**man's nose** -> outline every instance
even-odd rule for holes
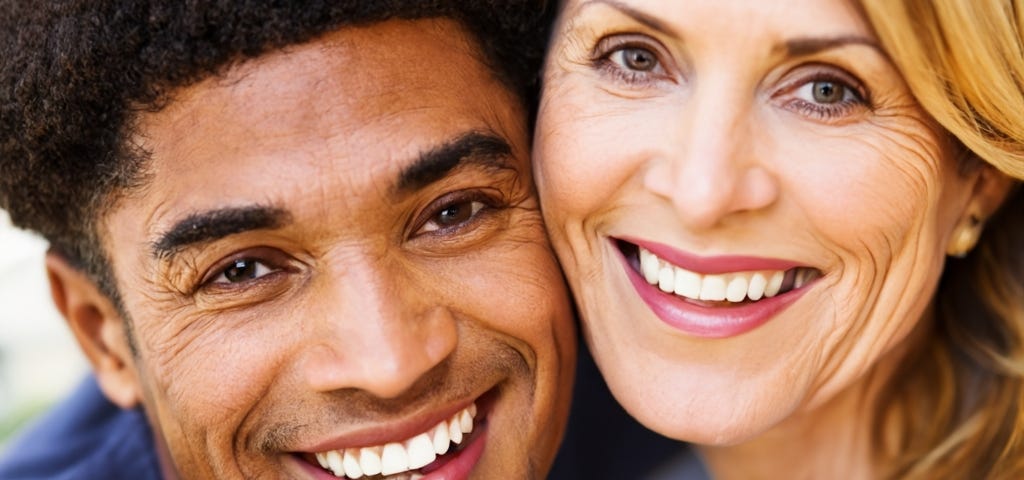
[[[667,123],[671,126],[660,148],[654,150],[660,158],[653,158],[644,176],[644,185],[649,191],[670,201],[685,226],[696,231],[713,228],[733,214],[763,209],[775,202],[779,194],[778,180],[768,167],[773,150],[769,132],[757,128],[758,122],[752,98],[738,95],[723,85],[697,92],[680,110],[677,117]]]
[[[316,320],[311,343],[303,355],[302,369],[307,383],[313,390],[323,392],[345,389],[359,389],[380,398],[395,398],[408,391],[420,378],[445,361],[455,350],[458,340],[456,322],[451,309],[431,302],[436,299],[411,284],[402,285],[404,279],[382,268],[368,267],[360,273],[351,271],[336,281],[338,286],[323,297],[333,299],[324,303],[322,318]]]

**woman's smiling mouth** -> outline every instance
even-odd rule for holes
[[[738,257],[697,258],[662,245],[645,242],[634,243],[620,239],[614,241],[625,263],[627,275],[639,295],[662,321],[679,330],[701,337],[721,338],[735,336],[756,328],[794,301],[822,275],[819,270],[781,260]]]

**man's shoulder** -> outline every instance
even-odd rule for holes
[[[0,478],[9,480],[22,479],[70,479],[74,478],[137,479],[159,479],[159,471],[151,433],[143,412],[136,410],[124,410],[109,402],[100,391],[94,379],[90,376],[71,395],[27,430],[7,448],[0,460]]]

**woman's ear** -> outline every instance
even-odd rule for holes
[[[123,408],[137,407],[141,399],[141,392],[135,368],[135,356],[128,339],[124,321],[112,301],[104,294],[88,276],[68,262],[65,257],[51,250],[47,253],[45,262],[53,301],[64,318],[91,365],[100,387],[110,401]]]
[[[988,219],[993,216],[1006,199],[1018,182],[1000,171],[986,162],[982,162],[974,181],[971,194],[953,230],[947,249],[947,254],[956,257],[963,257],[973,249],[979,239]]]

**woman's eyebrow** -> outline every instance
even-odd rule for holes
[[[887,54],[877,42],[870,38],[857,35],[842,35],[831,37],[802,37],[787,40],[775,48],[776,53],[784,54],[791,57],[795,57],[811,55],[826,50],[852,45],[862,45],[872,48],[885,57],[888,58]]]
[[[581,12],[588,8],[600,5],[608,6],[631,18],[635,21],[645,26],[668,36],[679,38],[680,36],[677,32],[657,17],[615,0],[589,0],[580,5],[577,11]]]

